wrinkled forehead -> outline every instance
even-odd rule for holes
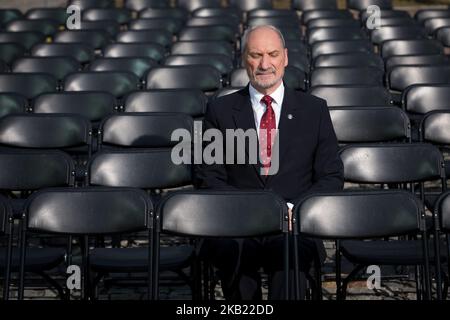
[[[272,52],[273,51],[282,51],[284,48],[282,40],[277,32],[267,27],[261,27],[251,31],[248,36],[247,43],[247,49],[249,52],[254,51]]]

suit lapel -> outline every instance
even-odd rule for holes
[[[245,131],[249,129],[252,129],[256,131],[254,116],[249,94],[248,85],[247,87],[240,91],[240,98],[237,104],[233,106],[233,117],[235,124],[236,129],[242,129]],[[260,164],[258,160],[256,164],[252,164],[256,174],[261,183],[264,184],[264,180],[260,173]],[[247,143],[245,145],[245,150],[248,160],[249,158],[249,147]]]

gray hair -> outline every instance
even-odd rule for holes
[[[268,28],[276,32],[279,36],[281,40],[284,49],[286,46],[284,37],[282,33],[277,27],[270,25],[257,25],[259,26],[254,26],[250,28],[246,29],[241,39],[241,53],[244,54],[248,42],[248,38],[251,32],[255,31],[255,30],[263,27]]]

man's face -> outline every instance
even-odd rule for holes
[[[244,62],[250,82],[254,88],[264,93],[269,94],[281,84],[285,68],[288,64],[287,49],[283,48],[282,41],[277,32],[267,27],[261,27],[251,32],[248,37],[246,49],[244,53]]]

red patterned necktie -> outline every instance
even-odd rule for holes
[[[263,115],[261,119],[260,126],[260,134],[259,139],[260,143],[260,153],[261,159],[263,166],[266,170],[266,175],[269,170],[272,152],[273,139],[271,129],[276,130],[276,122],[275,115],[274,111],[272,107],[272,97],[265,95],[260,101],[266,105],[266,110]]]

